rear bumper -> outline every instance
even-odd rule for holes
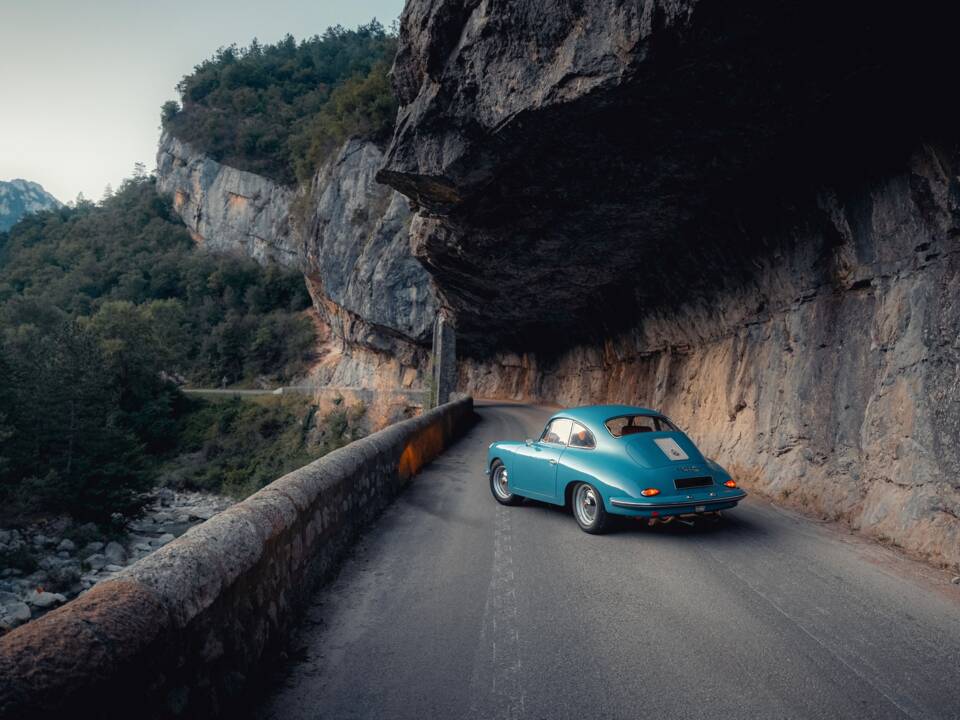
[[[645,517],[686,514],[701,512],[710,512],[734,507],[748,495],[745,491],[716,497],[661,501],[641,500],[630,498],[610,498],[609,503],[612,507],[608,508],[609,512],[617,514]],[[702,506],[703,510],[696,510]]]

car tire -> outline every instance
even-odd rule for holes
[[[506,466],[499,460],[495,460],[491,465],[489,474],[491,491],[496,501],[503,505],[512,506],[518,505],[522,502],[523,498],[508,491],[508,474]]]
[[[571,500],[573,515],[581,529],[585,532],[592,534],[601,534],[607,531],[611,522],[611,516],[606,512],[602,498],[599,492],[591,484],[581,482],[574,486],[571,496]]]

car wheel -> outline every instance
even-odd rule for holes
[[[604,507],[603,501],[598,491],[588,483],[578,483],[573,490],[572,496],[573,514],[581,529],[588,533],[595,534],[600,534],[606,531],[609,525],[610,517]]]
[[[490,484],[492,493],[495,499],[500,503],[504,505],[513,506],[520,504],[523,498],[510,492],[508,488],[508,472],[506,467],[500,460],[496,460],[491,464],[490,477]]]

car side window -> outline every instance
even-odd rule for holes
[[[559,418],[551,421],[546,427],[540,439],[541,442],[548,443],[565,445],[570,435],[571,428],[573,424],[571,420],[563,418]]]
[[[570,447],[589,449],[595,448],[595,440],[591,432],[579,423],[573,422],[569,443]]]

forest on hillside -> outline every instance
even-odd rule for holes
[[[300,427],[310,408],[290,402],[267,405],[205,402],[183,396],[174,380],[200,385],[249,384],[262,377],[280,385],[306,371],[316,343],[302,276],[276,267],[261,267],[248,258],[212,255],[197,249],[168,202],[155,192],[155,179],[141,172],[100,203],[88,202],[31,215],[0,237],[0,520],[48,512],[64,512],[100,523],[137,513],[146,491],[174,458],[188,452],[201,455],[193,467],[178,466],[179,479],[188,485],[241,495],[310,460]]]
[[[219,49],[213,57],[197,65],[177,86],[181,102],[171,100],[162,107],[162,127],[224,164],[266,176],[285,184],[307,181],[334,147],[351,135],[385,140],[392,131],[398,106],[387,76],[396,48],[396,33],[374,20],[353,30],[338,26],[298,43],[290,34],[276,44],[262,45],[255,39],[246,47],[231,46]]]

